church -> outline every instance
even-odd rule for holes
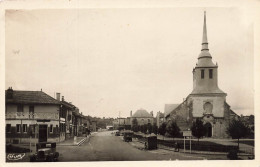
[[[213,63],[211,55],[209,51],[208,44],[206,22],[206,14],[204,11],[204,21],[203,30],[202,47],[201,52],[198,57],[198,61],[192,71],[193,75],[193,89],[192,91],[183,102],[172,109],[169,113],[165,113],[165,117],[166,121],[175,120],[181,131],[187,130],[191,128],[193,122],[197,119],[201,119],[206,127],[207,130],[206,137],[221,138],[227,138],[228,136],[226,130],[231,120],[239,116],[231,110],[226,100],[227,93],[223,92],[218,86],[218,67],[217,63]]]

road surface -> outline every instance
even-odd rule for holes
[[[166,153],[162,151],[158,150],[149,151],[137,149],[137,148],[133,146],[131,142],[127,143],[127,142],[122,141],[122,136],[115,136],[111,134],[111,131],[103,131],[92,135],[89,141],[86,142],[80,146],[57,146],[57,150],[60,154],[59,161],[65,161],[63,162],[70,161],[129,161],[162,160],[202,160],[206,157],[199,155],[192,155],[175,152],[168,152]]]

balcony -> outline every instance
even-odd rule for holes
[[[59,115],[58,113],[54,113],[36,112],[38,113],[30,114],[22,113],[10,114],[6,114],[6,119],[33,119],[31,120],[36,119],[52,119],[57,120],[59,119]]]

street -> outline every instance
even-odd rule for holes
[[[122,141],[122,136],[114,136],[114,134],[111,134],[111,131],[102,131],[104,132],[99,132],[91,136],[89,141],[87,141],[80,146],[57,146],[57,150],[60,154],[59,161],[118,161],[132,161],[155,160],[201,160],[206,159],[205,155],[199,155],[193,154],[195,155],[186,154],[175,152],[166,152],[162,150],[153,150],[149,151],[145,150],[141,150],[134,147],[132,142],[127,143],[127,142]],[[223,159],[223,155],[219,157],[214,154],[214,159]],[[208,155],[207,158],[212,159]]]

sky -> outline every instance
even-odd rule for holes
[[[103,117],[119,117],[128,117],[131,111],[135,111],[142,108],[155,113],[159,111],[164,112],[164,104],[179,104],[192,92],[192,70],[195,66],[201,49],[203,22],[203,11],[207,10],[207,28],[209,48],[214,63],[218,62],[218,84],[220,89],[227,93],[227,102],[236,113],[245,115],[254,114],[254,85],[253,24],[243,10],[236,8],[177,8],[147,8],[111,9],[107,8],[87,9],[10,10],[5,11],[5,38],[6,42],[5,55],[6,79],[5,88],[11,87],[15,90],[42,90],[54,98],[56,91],[68,101],[77,106],[84,115]]]

